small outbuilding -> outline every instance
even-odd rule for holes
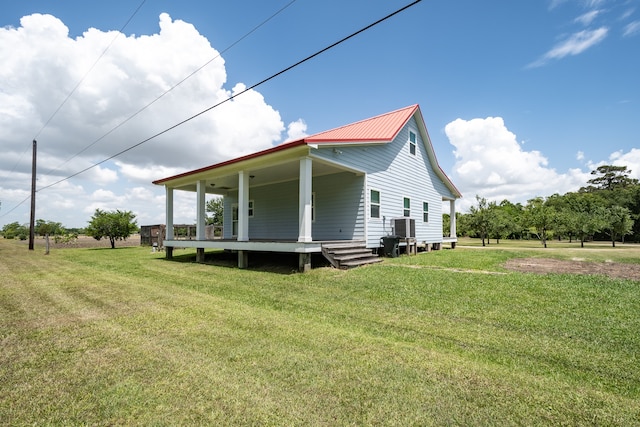
[[[162,238],[165,228],[165,224],[157,224],[155,225],[146,225],[140,226],[140,242],[141,246],[152,246],[157,247],[162,244],[163,236]]]
[[[395,236],[400,245],[406,245],[408,253],[418,246],[438,249],[444,242],[456,246],[455,201],[462,196],[439,165],[418,104],[276,146],[262,151],[155,181],[154,184],[164,186],[166,191],[166,239],[164,243],[169,258],[173,247],[193,247],[198,249],[198,258],[203,261],[206,248],[220,248],[238,252],[238,265],[242,268],[247,266],[249,251],[298,253],[301,271],[310,268],[310,253],[323,253],[336,267],[346,267],[375,261],[375,254],[384,246],[384,237]],[[175,191],[197,192],[196,203],[197,220],[195,240],[175,240],[173,221]],[[223,239],[207,239],[205,221],[205,198],[207,194],[224,196]],[[451,218],[449,236],[443,237],[443,201],[448,203]]]

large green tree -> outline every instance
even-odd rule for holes
[[[615,205],[611,207],[601,209],[602,214],[604,221],[604,225],[603,229],[611,238],[612,246],[615,247],[615,242],[618,238],[623,239],[625,235],[629,234],[632,230],[634,222],[628,209],[624,207]]]
[[[126,240],[132,234],[139,231],[135,220],[135,214],[129,211],[105,211],[97,209],[92,217],[86,230],[87,235],[94,237],[97,241],[103,238],[108,238],[111,244],[111,248],[115,248],[115,240]]]
[[[584,247],[584,243],[586,239],[590,239],[604,228],[605,224],[601,209],[605,208],[603,199],[596,194],[590,193],[574,192],[576,193],[568,193],[563,196],[564,204],[563,216],[565,219],[569,232],[579,238],[581,243],[581,247]]]
[[[545,199],[541,197],[537,197],[528,201],[524,211],[524,222],[529,228],[537,234],[542,243],[545,248],[547,247],[547,241],[549,233],[552,229],[557,220],[557,212],[555,208],[546,203]]]
[[[471,206],[468,220],[468,224],[470,231],[479,236],[482,240],[482,246],[485,246],[485,241],[488,237],[491,225],[491,220],[490,222],[491,215],[488,202],[485,198],[476,195],[477,206]]]
[[[591,185],[583,187],[582,191],[587,191],[606,190],[611,191],[629,187],[638,184],[638,180],[629,177],[631,170],[627,170],[627,166],[601,165],[591,172],[595,177],[586,182]]]

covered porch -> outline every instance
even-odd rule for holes
[[[210,249],[216,249],[227,250],[237,252],[238,258],[238,268],[246,268],[248,265],[248,257],[250,252],[270,252],[293,253],[298,254],[299,264],[300,271],[308,271],[311,267],[311,253],[321,253],[323,242],[319,241],[311,242],[279,241],[262,241],[258,240],[248,241],[241,241],[229,239],[217,239],[215,240],[165,240],[164,243],[167,259],[173,258],[173,248],[194,248],[197,250],[196,255],[196,262],[204,262],[205,250]]]
[[[197,249],[197,261],[203,261],[205,249],[220,249],[238,252],[238,268],[247,268],[249,252],[277,252],[298,254],[300,271],[308,271],[311,267],[311,253],[322,253],[322,246],[327,240],[313,239],[313,188],[314,178],[346,173],[352,176],[363,176],[364,172],[322,158],[314,157],[309,146],[304,145],[299,147],[292,147],[286,151],[278,150],[257,157],[247,156],[239,161],[224,163],[162,180],[155,184],[164,184],[166,193],[166,236],[164,243],[167,258],[172,258],[174,247]],[[249,220],[253,213],[252,196],[286,182],[297,195],[297,222],[292,216],[288,221],[288,231],[297,225],[296,233],[278,233],[279,237],[265,239],[264,232],[254,232],[255,236],[250,235]],[[174,196],[176,190],[196,192],[196,234],[193,240],[180,240],[174,234]],[[234,200],[234,218],[226,209],[230,206],[225,206],[224,221],[224,238],[209,240],[206,235],[206,194],[220,195]],[[344,241],[360,240],[361,236],[345,232]],[[273,234],[274,230],[270,228],[269,233]],[[263,213],[266,206],[261,206]]]

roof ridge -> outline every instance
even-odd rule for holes
[[[304,137],[303,140],[312,139],[320,135],[325,134],[336,131],[353,126],[378,119],[407,110],[418,108],[418,104],[412,104],[412,105],[397,109],[396,110],[384,113],[371,117],[363,119],[347,124],[326,130]]]

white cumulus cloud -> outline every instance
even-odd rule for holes
[[[301,119],[299,119],[290,123],[287,127],[287,140],[289,141],[301,139],[307,136],[307,125],[305,121]]]
[[[501,117],[489,117],[468,120],[456,119],[445,126],[445,133],[451,143],[455,148],[454,153],[456,161],[453,167],[452,179],[460,190],[466,197],[459,203],[463,211],[473,204],[475,195],[499,202],[505,199],[515,202],[525,202],[533,197],[550,195],[556,192],[562,194],[568,191],[573,191],[584,185],[589,174],[577,169],[572,169],[564,173],[560,173],[549,167],[547,158],[537,150],[525,151],[517,140],[516,135],[509,130]]]
[[[627,166],[627,168],[630,172],[629,176],[636,179],[640,179],[640,149],[632,148],[629,152],[617,151],[610,155],[608,163],[617,166]],[[605,163],[604,162],[600,162],[598,165],[599,166]]]
[[[46,193],[63,192],[59,184],[38,193],[37,216],[46,219],[65,218],[67,226],[86,225],[86,213],[96,209],[129,209],[131,185],[148,185],[162,197],[163,190],[150,185],[152,180],[270,147],[280,142],[286,129],[278,111],[256,90],[250,90],[230,101],[224,102],[228,97],[245,91],[246,86],[238,81],[228,86],[225,61],[193,25],[163,13],[159,17],[159,30],[156,34],[127,36],[118,32],[89,28],[80,36],[72,38],[66,25],[56,17],[44,14],[33,14],[22,18],[19,27],[0,27],[0,127],[0,172],[3,210],[21,202],[21,195],[30,190],[31,141],[36,135],[38,142],[38,187],[49,185],[88,168],[86,172],[72,178],[71,183],[84,187],[74,195],[72,207],[58,201],[49,205]],[[19,214],[2,220],[24,222],[28,215],[28,207],[18,210]],[[171,130],[167,129],[220,103],[221,105]],[[176,221],[191,220],[176,213]],[[200,71],[184,79],[206,63]],[[294,124],[293,130],[298,131],[303,128]],[[106,160],[117,154],[113,161]]]

